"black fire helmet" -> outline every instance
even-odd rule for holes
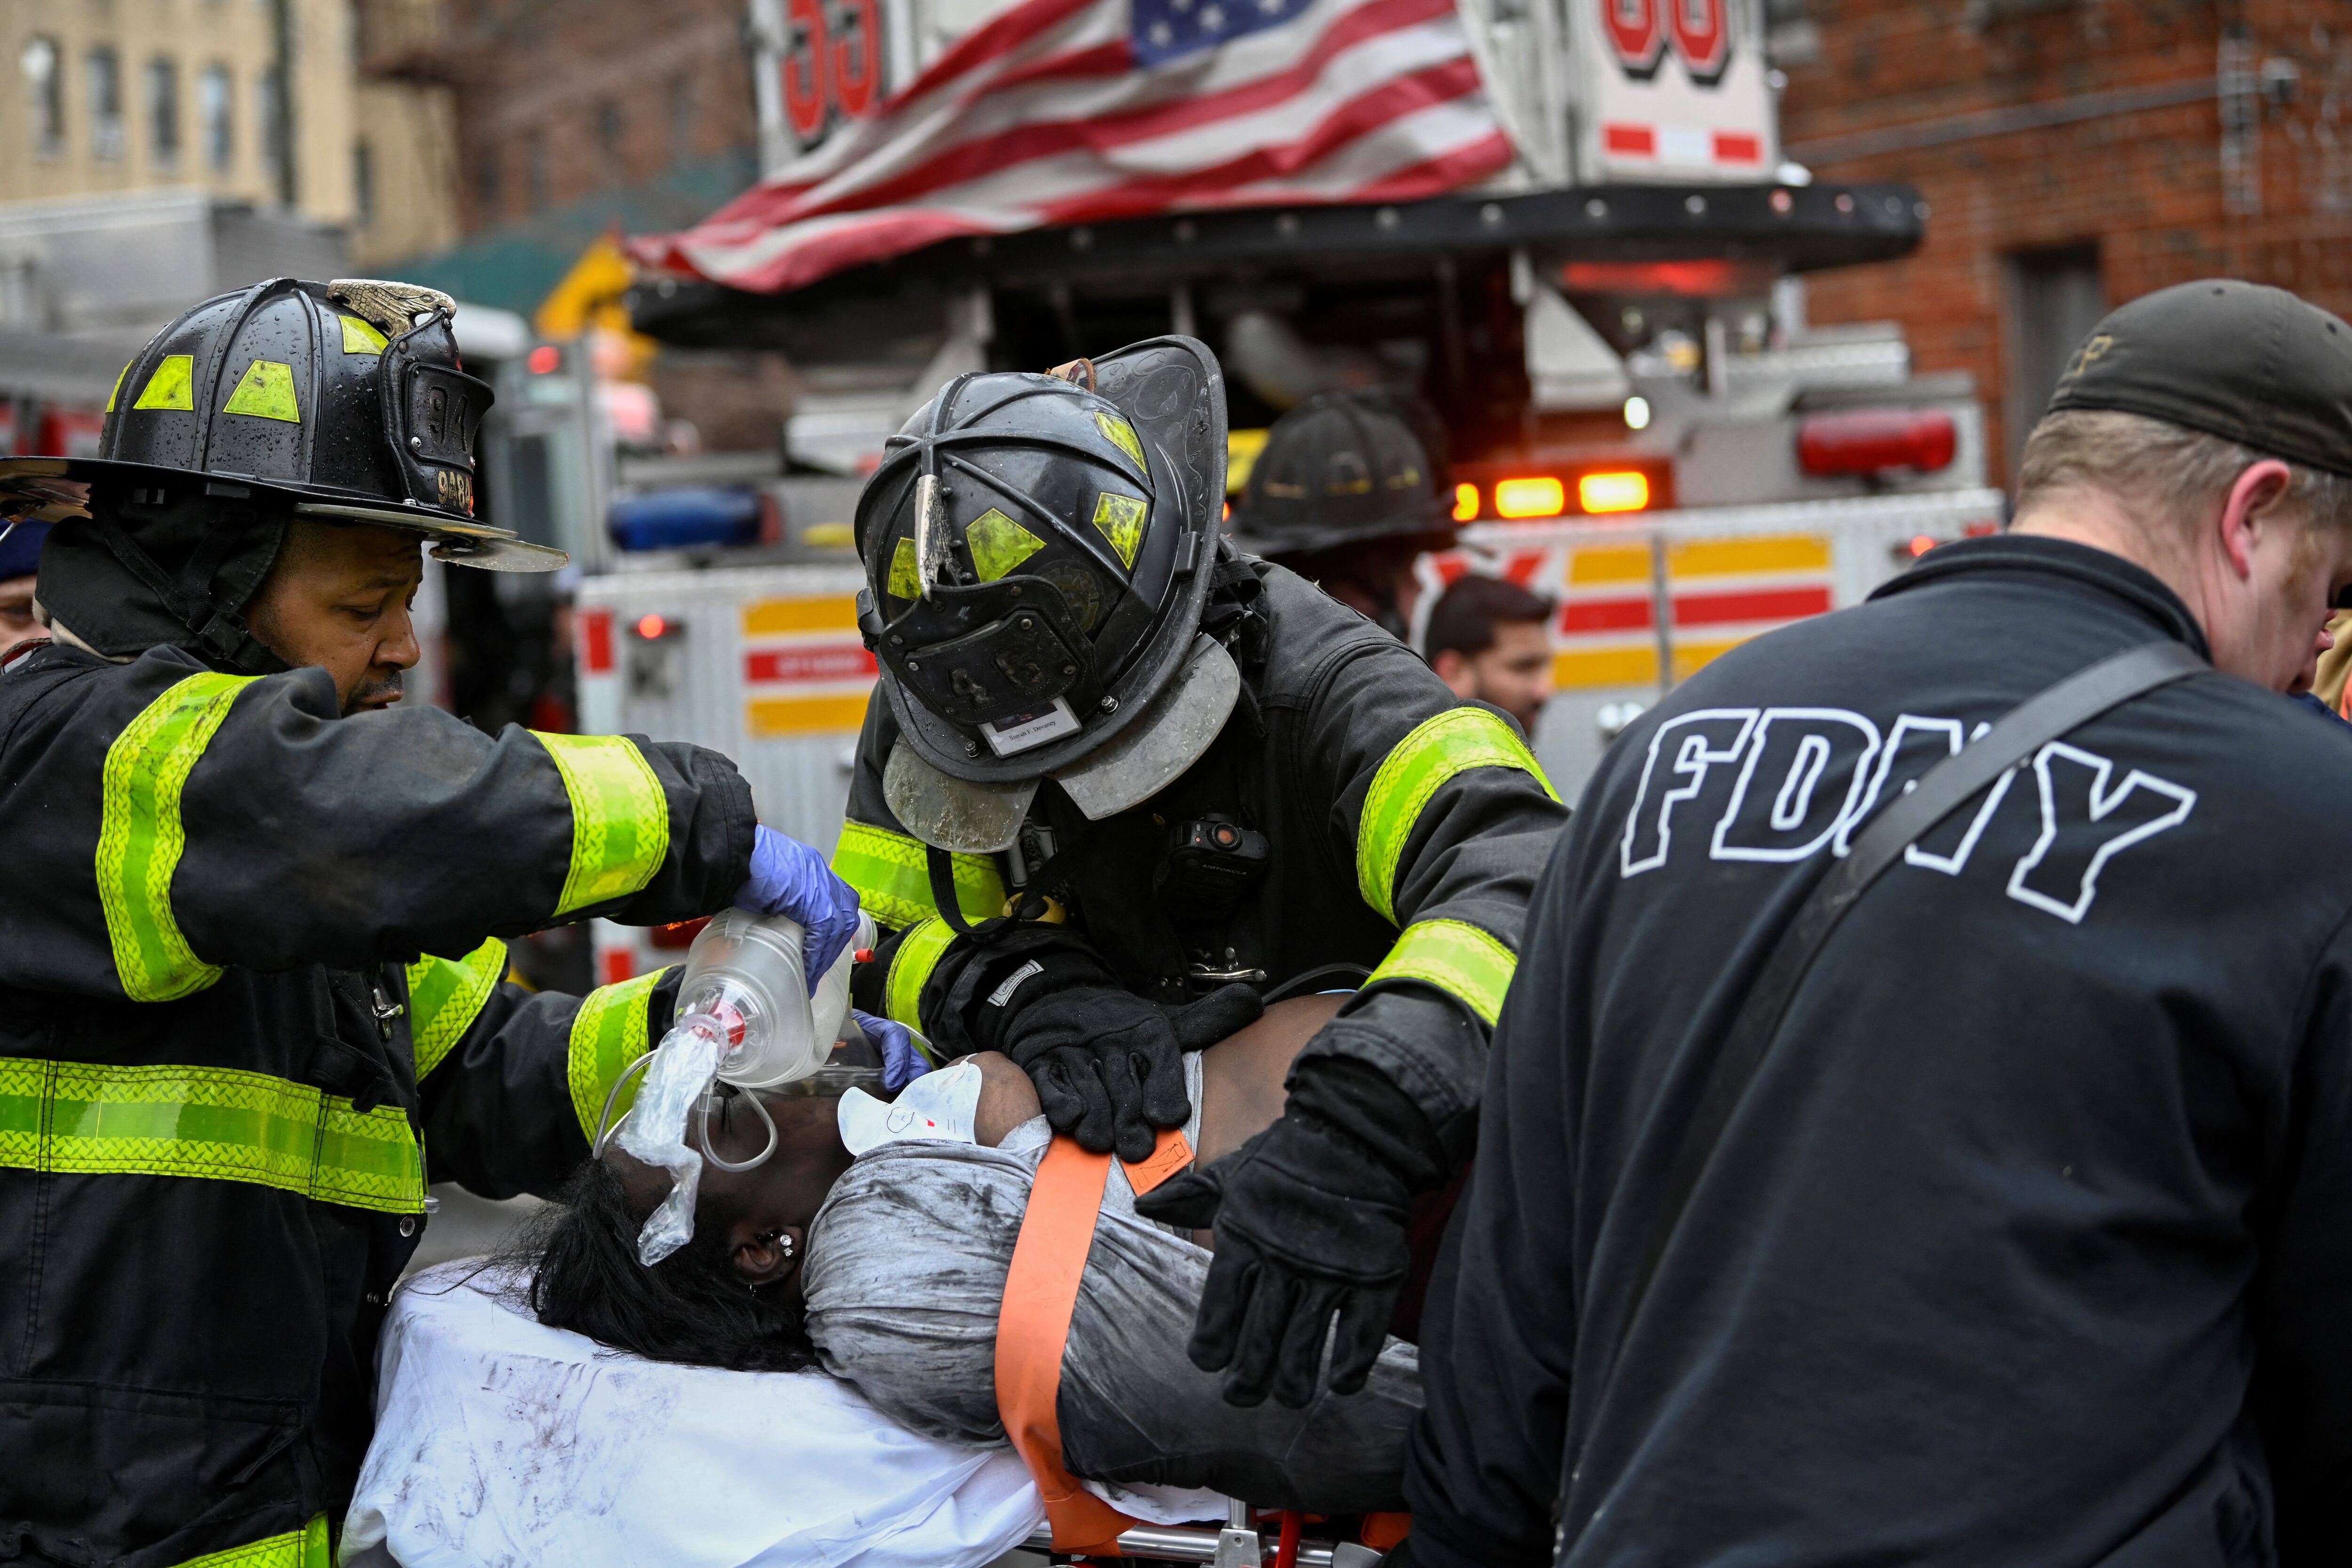
[[[1236,545],[1252,554],[1286,560],[1379,540],[1410,542],[1421,549],[1444,549],[1454,543],[1453,497],[1444,472],[1444,426],[1425,402],[1410,393],[1381,390],[1319,394],[1277,419],[1252,467],[1232,520]]]
[[[475,441],[493,391],[460,367],[449,297],[414,285],[354,279],[321,283],[278,277],[204,301],[160,331],[125,369],[113,390],[97,457],[0,457],[0,527],[15,517],[58,522],[42,559],[41,597],[79,637],[110,655],[169,642],[194,647],[241,668],[278,667],[246,632],[240,615],[278,552],[289,517],[393,527],[432,539],[435,556],[456,564],[509,570],[554,570],[566,556],[475,519]]]
[[[942,389],[890,442],[856,508],[856,535],[868,585],[859,597],[861,631],[881,666],[881,686],[902,737],[886,779],[893,806],[909,830],[943,848],[997,848],[1009,840],[1040,777],[1054,776],[1089,816],[1107,815],[1157,789],[1213,740],[1238,691],[1238,674],[1222,648],[1198,635],[1222,517],[1226,424],[1222,372],[1205,344],[1171,335],[1051,373],[966,374]],[[974,807],[987,825],[973,836]]]

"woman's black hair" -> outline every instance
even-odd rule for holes
[[[685,1246],[650,1269],[637,1261],[637,1237],[654,1205],[632,1204],[617,1174],[592,1158],[568,1180],[558,1199],[526,1228],[509,1258],[529,1279],[528,1303],[541,1323],[585,1334],[600,1343],[651,1360],[743,1371],[798,1371],[815,1363],[800,1310],[748,1287],[732,1268],[723,1227],[703,1223]]]

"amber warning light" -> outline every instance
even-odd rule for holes
[[[1582,510],[1591,515],[1644,510],[1650,503],[1649,476],[1639,471],[1602,471],[1581,475],[1578,480],[1578,497]]]
[[[1566,490],[1562,480],[1552,476],[1502,478],[1493,486],[1496,515],[1507,520],[1556,517],[1566,511]]]
[[[1649,476],[1639,471],[1598,471],[1578,476],[1575,480],[1576,510],[1591,516],[1640,511],[1650,506],[1651,495]],[[1493,486],[1496,515],[1509,520],[1553,517],[1570,514],[1569,492],[1564,479],[1550,476],[1502,478]],[[1475,486],[1457,486],[1456,518],[1464,518],[1463,500],[1475,497]]]

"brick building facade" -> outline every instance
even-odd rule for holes
[[[2202,276],[2231,275],[2286,287],[2341,314],[2352,315],[2352,6],[2326,0],[1776,0],[1786,153],[1826,179],[1909,179],[1932,204],[1926,245],[1904,262],[1825,274],[1811,283],[1812,320],[1901,319],[1921,371],[1971,371],[1988,406],[1990,456],[2004,479],[2071,347],[2106,308],[2158,287]]]
[[[467,298],[529,313],[591,243],[606,232],[646,233],[697,222],[750,183],[756,173],[756,128],[743,0],[443,0],[431,39],[417,43],[412,68],[450,84],[456,101],[458,245],[428,261],[431,280]]]
[[[751,184],[757,176],[757,120],[744,0],[430,0],[437,8],[432,34],[405,46],[413,60],[385,59],[376,68],[433,75],[455,93],[457,244],[403,264],[400,275],[530,317],[601,235],[650,234],[696,224]],[[645,372],[667,414],[695,426],[695,438],[712,450],[773,448],[793,393],[789,373],[773,355],[663,351]]]
[[[742,0],[668,0],[655,7],[635,0],[593,0],[551,6],[542,0],[457,0],[452,17],[458,53],[467,63],[459,72],[463,225],[468,233],[512,225],[586,204],[676,214],[667,221],[692,222],[707,214],[699,194],[673,185],[715,158],[744,168],[756,137]]]

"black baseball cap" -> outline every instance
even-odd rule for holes
[[[2206,279],[2154,291],[2112,311],[2094,329],[2062,374],[2049,410],[2110,410],[2138,414],[2207,433],[2293,462],[2352,476],[2352,325],[2283,289],[2233,279]]]

